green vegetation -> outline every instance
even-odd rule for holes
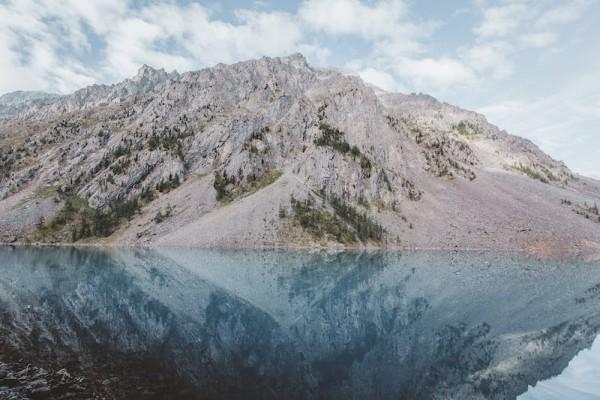
[[[90,208],[87,199],[75,196],[70,196],[65,201],[64,207],[49,221],[40,220],[33,235],[34,241],[57,242],[77,242],[78,240],[95,237],[107,237],[114,233],[124,222],[133,218],[139,211],[142,205],[140,199],[136,198],[129,200],[115,200],[102,210]]]
[[[131,160],[128,158],[124,158],[126,159],[118,160],[117,162],[110,166],[110,168],[111,172],[115,175],[120,175],[125,173],[128,169],[131,164]]]
[[[280,178],[283,172],[278,170],[263,175],[251,181],[249,187],[245,190],[244,195],[254,193],[272,184]]]
[[[180,186],[181,182],[179,175],[175,174],[176,175],[170,174],[167,180],[162,180],[158,183],[156,185],[156,190],[160,192],[161,193],[167,193],[176,188]]]
[[[550,183],[547,177],[529,166],[526,166],[522,164],[518,164],[520,165],[514,167],[516,170],[524,174],[530,178],[533,179],[537,180],[543,183],[548,184]]]
[[[11,173],[19,168],[32,154],[30,150],[26,144],[21,143],[19,144],[15,143],[9,147],[4,148],[0,148],[0,179],[5,178],[9,178]]]
[[[446,136],[436,137],[432,137],[418,136],[417,143],[424,148],[423,152],[429,172],[433,175],[439,177],[447,177],[451,179],[457,174],[466,177],[472,181],[476,178],[476,174],[469,168],[463,165],[475,165],[476,158],[474,158],[472,150],[467,143]]]
[[[9,153],[2,152],[0,155],[0,178],[6,178],[10,177],[11,172],[14,170],[16,164],[15,159],[12,154],[7,154]]]
[[[193,136],[192,130],[188,128],[181,129],[176,126],[172,128],[168,127],[164,127],[162,132],[154,131],[148,140],[149,149],[152,151],[161,149],[176,155],[183,160],[184,156],[183,147],[183,140],[188,137]]]
[[[337,242],[347,244],[352,244],[356,243],[355,235],[343,221],[335,215],[325,210],[316,208],[315,200],[311,197],[303,201],[291,197],[291,204],[294,221],[298,224],[315,239],[320,240],[324,238],[334,238]],[[280,209],[280,215],[282,214]]]
[[[361,213],[355,208],[336,195],[332,193],[327,196],[327,199],[337,215],[352,227],[355,231],[359,239],[364,242],[371,240],[378,242],[382,240],[384,231],[382,227],[372,219],[365,213]]]
[[[472,139],[478,136],[481,136],[482,132],[480,128],[474,124],[468,121],[462,121],[457,124],[452,126],[452,129],[460,135],[465,137],[469,139]]]
[[[586,202],[579,204],[566,199],[562,199],[561,202],[562,205],[571,206],[573,212],[589,220],[600,223],[600,209],[596,202],[592,205],[590,205]]]
[[[277,170],[265,173],[259,176],[252,174],[247,177],[245,182],[240,179],[236,179],[235,175],[227,175],[226,171],[220,172],[216,172],[215,175],[213,186],[217,193],[216,199],[223,204],[228,204],[236,198],[246,195],[252,194],[272,184],[282,175],[282,171]]]
[[[123,156],[128,156],[132,153],[130,147],[119,144],[119,146],[113,151],[112,155],[113,159],[117,159]]]
[[[24,199],[14,206],[13,205],[12,210],[18,209],[29,203],[33,201],[40,200],[44,200],[53,198],[57,196],[59,192],[58,188],[54,186],[46,186],[44,187],[38,187],[33,194]]]
[[[220,173],[216,172],[215,174],[213,186],[217,193],[216,198],[218,201],[224,204],[231,202],[233,199],[233,195],[229,187],[231,185],[235,185],[236,181],[235,176],[228,176],[226,172],[224,171]]]
[[[367,156],[363,154],[357,146],[351,146],[345,139],[344,133],[335,128],[332,127],[325,123],[321,122],[319,128],[321,132],[321,136],[317,137],[314,141],[315,145],[325,147],[329,147],[343,154],[350,154],[353,159],[358,160],[365,176],[369,177],[371,176],[372,162]]]
[[[333,210],[333,214],[324,208],[318,206],[312,196],[303,201],[291,197],[292,219],[314,238],[318,240],[332,238],[341,243],[348,244],[354,244],[360,241],[364,243],[370,241],[381,242],[384,234],[384,229],[375,221],[334,194],[330,194],[324,197]],[[285,218],[287,213],[280,209],[280,217]]]

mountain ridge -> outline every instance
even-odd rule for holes
[[[596,253],[600,238],[600,218],[595,202],[600,200],[600,184],[576,175],[563,163],[550,158],[529,140],[513,136],[489,123],[483,115],[440,102],[430,96],[395,94],[376,89],[357,78],[332,70],[311,67],[301,54],[286,57],[257,59],[182,73],[165,71],[142,66],[136,76],[113,85],[95,85],[42,104],[36,103],[0,120],[1,177],[0,225],[4,242],[95,243],[133,245],[180,245],[236,247],[320,246],[331,247],[478,248],[531,251],[538,253]]]

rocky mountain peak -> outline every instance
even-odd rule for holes
[[[249,247],[287,244],[400,245],[422,247],[480,247],[479,243],[508,248],[525,245],[523,241],[510,239],[517,233],[535,228],[539,239],[575,234],[583,240],[600,237],[600,220],[593,199],[600,200],[599,189],[578,179],[567,167],[544,154],[532,142],[510,135],[489,123],[482,115],[447,104],[426,95],[407,95],[378,91],[358,78],[329,69],[312,68],[300,53],[284,57],[268,57],[178,74],[143,65],[135,76],[113,85],[94,85],[47,104],[37,104],[0,123],[0,231],[0,239],[48,241],[111,240],[112,235],[129,244],[187,244]],[[55,218],[62,223],[45,224]]]
[[[161,82],[170,78],[178,75],[177,71],[173,71],[170,75],[163,68],[159,69],[156,69],[146,64],[144,64],[139,68],[137,73],[131,80],[135,82],[152,82],[156,83]]]
[[[298,52],[290,55],[286,57],[282,57],[281,60],[290,64],[298,68],[303,68],[310,67],[306,58],[303,54]]]

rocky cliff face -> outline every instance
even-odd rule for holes
[[[284,58],[266,58],[179,74],[143,66],[136,77],[112,86],[89,86],[70,95],[30,103],[10,113],[0,102],[0,223],[3,241],[76,242],[217,246],[341,245],[358,246],[533,248],[542,252],[561,243],[594,248],[600,236],[599,214],[593,203],[600,198],[599,183],[574,175],[565,165],[548,157],[530,142],[510,135],[489,124],[483,116],[440,102],[428,96],[386,93],[363,83],[359,78],[310,67],[300,54]]]

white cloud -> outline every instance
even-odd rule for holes
[[[464,61],[468,65],[479,74],[496,79],[504,78],[511,75],[514,69],[514,65],[509,59],[512,52],[513,48],[510,44],[504,41],[486,41],[465,49],[461,49],[459,53]]]
[[[484,38],[497,37],[504,37],[515,33],[519,27],[528,9],[528,5],[523,3],[509,3],[502,6],[489,8],[484,10],[483,21],[474,31],[477,35]]]
[[[60,2],[50,1],[42,3],[31,0],[11,1],[0,4],[0,53],[1,57],[0,92],[22,89],[38,89],[73,90],[80,85],[94,82],[94,77],[79,62],[75,63],[65,60],[64,53],[68,51],[75,56],[81,51],[89,46],[86,36],[76,18],[72,19],[72,11],[61,12]]]
[[[459,61],[448,57],[431,58],[423,55],[425,51],[424,41],[432,35],[439,26],[437,21],[429,20],[417,22],[409,15],[407,4],[404,0],[384,0],[373,2],[354,0],[305,0],[299,10],[300,19],[312,30],[336,37],[350,37],[359,38],[368,43],[371,52],[360,62],[354,62],[346,65],[367,81],[388,90],[399,88],[398,79],[421,85],[425,88],[445,89],[450,86],[464,84],[474,78],[472,72]]]
[[[569,1],[565,1],[561,4],[545,11],[540,15],[536,23],[536,27],[545,28],[557,25],[561,25],[573,22],[580,18],[585,10],[591,3],[589,0],[571,0]]]
[[[417,87],[432,88],[445,88],[456,85],[460,86],[472,83],[477,79],[472,70],[457,60],[443,57],[436,59],[432,58],[414,59],[407,59],[401,60],[395,69],[398,74],[412,80]]]
[[[558,25],[566,24],[576,20],[590,2],[586,0],[568,0],[564,1],[548,0],[531,1],[527,0],[505,0],[502,4],[489,7],[483,6],[481,23],[472,30],[475,35],[473,43],[469,46],[464,46],[459,50],[459,54],[466,64],[480,75],[495,79],[503,79],[508,77],[515,71],[514,60],[519,50],[532,49],[554,51],[551,46],[559,40]]]
[[[554,32],[539,32],[535,33],[526,34],[520,37],[520,41],[521,45],[525,47],[538,48],[544,48],[556,42],[558,38],[558,34]]]
[[[247,10],[238,10],[234,13],[238,22],[234,24],[212,19],[209,11],[197,4],[182,7],[171,4],[160,4],[143,9],[137,16],[121,20],[112,31],[106,35],[109,66],[114,74],[124,71],[128,74],[132,74],[138,66],[144,63],[169,69],[188,70],[221,62],[228,63],[268,55],[283,55],[295,52],[301,47],[310,52],[322,55],[317,47],[302,44],[302,30],[291,14],[278,12],[259,12]],[[160,43],[168,43],[168,48],[159,49]]]
[[[359,72],[359,76],[365,81],[387,91],[397,91],[399,88],[399,84],[392,75],[384,71],[378,70],[374,68],[367,68]]]
[[[437,21],[430,20],[417,22],[409,15],[408,8],[405,0],[382,0],[374,2],[366,2],[358,0],[304,0],[301,4],[297,14],[304,25],[315,31],[334,36],[347,36],[362,39],[370,43],[374,55],[380,57],[403,56],[424,52],[422,40],[428,37],[436,30],[439,25]]]
[[[303,2],[299,10],[299,14],[306,24],[316,29],[331,34],[342,35],[355,35],[370,39],[389,37],[396,34],[399,30],[412,31],[415,27],[411,24],[405,25],[407,10],[405,3],[400,0],[384,0],[369,6],[358,0],[308,0]]]

